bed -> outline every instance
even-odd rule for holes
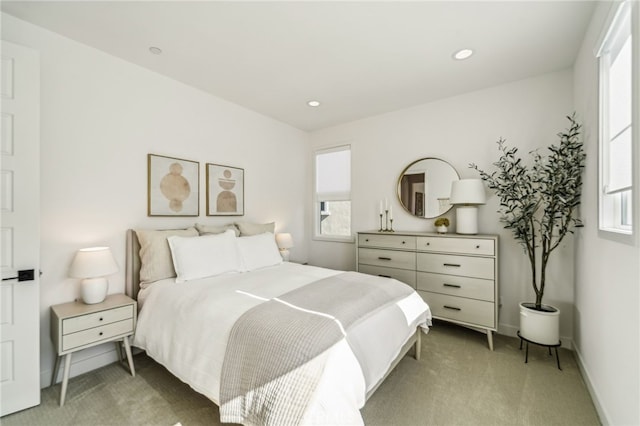
[[[187,234],[171,235],[174,231],[127,231],[126,293],[137,299],[140,308],[133,345],[140,348],[184,382],[220,406],[221,421],[253,425],[308,424],[363,424],[359,410],[397,364],[413,347],[419,361],[421,334],[427,332],[431,319],[429,308],[410,287],[391,279],[286,262],[275,258],[277,251],[272,232],[242,237],[228,230],[217,237],[190,229]],[[241,266],[228,268],[229,259],[224,259],[216,265],[201,267],[212,246],[222,258],[234,256],[233,243],[237,248]],[[147,283],[142,275],[149,275],[148,263],[153,262],[160,277],[172,271],[176,274]],[[161,250],[149,260],[149,234]]]

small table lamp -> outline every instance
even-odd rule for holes
[[[288,249],[294,246],[291,234],[289,233],[280,233],[276,235],[276,242],[279,248],[282,257],[284,261],[289,261],[289,257],[290,253]]]
[[[461,234],[478,234],[477,205],[485,204],[485,190],[484,185],[481,179],[462,179],[452,182],[450,200],[450,204],[456,205],[456,233]]]
[[[106,297],[108,289],[108,281],[106,277],[118,271],[118,266],[115,261],[109,247],[94,247],[81,249],[77,251],[70,268],[70,276],[76,278],[82,278],[81,287],[81,296],[84,303],[89,304],[101,303]]]

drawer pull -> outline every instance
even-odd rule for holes
[[[461,311],[461,308],[455,307],[444,305],[443,307],[446,309],[454,310],[457,311]]]
[[[101,317],[100,316],[99,321],[103,321],[103,317]]]
[[[100,333],[99,331],[99,336],[102,336],[103,334],[102,330]]]
[[[379,277],[389,278],[393,278],[392,277],[388,275],[378,274]]]
[[[428,242],[425,244],[428,246],[431,244]]]
[[[479,249],[480,247],[480,245],[476,245],[476,247],[474,248]]]
[[[402,244],[406,244],[406,242],[404,241],[402,241]]]
[[[366,240],[365,238],[365,242],[369,242],[369,241],[368,237]]]
[[[459,267],[462,265],[458,264],[444,263],[443,265],[447,267]]]
[[[457,288],[461,288],[461,286],[459,285],[444,283],[443,282],[443,286],[448,287]]]
[[[378,257],[379,260],[384,260],[389,261],[393,260],[389,257]]]

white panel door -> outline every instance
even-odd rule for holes
[[[40,404],[39,351],[39,266],[40,256],[39,213],[40,209],[39,124],[39,54],[34,50],[2,41],[1,94],[1,202],[0,251],[2,282],[0,286],[0,416]]]

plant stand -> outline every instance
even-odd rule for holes
[[[547,347],[549,352],[549,356],[551,356],[551,350],[552,346],[555,350],[555,352],[557,363],[558,369],[562,371],[560,364],[558,351],[558,347],[562,345],[560,341],[556,344],[551,345],[547,344],[543,344],[528,340],[520,335],[520,331],[518,329],[517,335],[520,339],[520,350],[522,350],[523,341],[526,342],[525,347],[526,345],[525,363],[528,363],[528,359],[529,343],[532,343],[541,346]]]

